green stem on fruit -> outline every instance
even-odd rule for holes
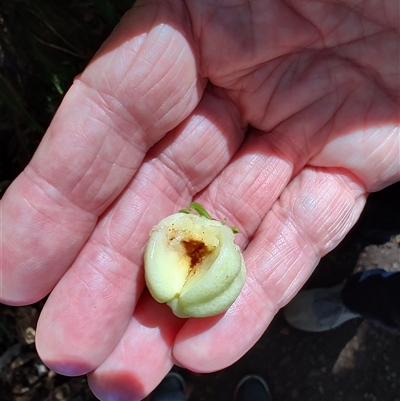
[[[206,218],[210,220],[217,220],[213,218],[210,215],[203,206],[196,202],[191,202],[188,209],[182,209],[178,211],[181,213],[190,214],[194,214],[193,210],[197,212],[199,216],[205,217]],[[240,233],[240,231],[237,227],[233,226],[228,227],[231,229],[234,234]],[[226,225],[226,218],[221,221],[222,225]]]

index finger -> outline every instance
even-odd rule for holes
[[[173,10],[162,5],[150,5],[134,9],[126,15],[118,27],[81,76],[76,80],[64,99],[30,164],[12,184],[1,201],[2,254],[0,300],[5,303],[17,305],[35,302],[48,294],[74,260],[96,225],[97,219],[129,182],[139,167],[147,150],[171,129],[179,124],[194,108],[200,99],[205,83],[197,75],[196,58],[189,39],[189,26],[177,21],[184,18],[182,8]]]

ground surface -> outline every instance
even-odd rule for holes
[[[270,385],[275,401],[400,401],[400,337],[386,332],[360,319],[353,320],[332,331],[318,334],[305,333],[291,328],[279,313],[257,344],[237,363],[223,371],[205,375],[200,375],[177,369],[187,381],[191,401],[230,401],[237,382],[246,374],[258,374],[264,377]],[[11,308],[0,305],[0,400],[27,401],[45,400],[86,401],[95,399],[88,388],[84,377],[78,378],[66,378],[47,370],[37,357],[34,346],[34,327],[41,304],[22,308]],[[371,196],[360,221],[344,241],[332,252],[324,258],[307,284],[308,287],[337,285],[352,272],[379,267],[389,270],[400,270],[400,183]]]

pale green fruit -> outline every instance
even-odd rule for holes
[[[164,219],[151,230],[144,258],[146,283],[151,294],[156,301],[168,304],[176,316],[183,317],[203,317],[216,315],[228,309],[239,295],[245,280],[245,267],[241,251],[233,242],[234,236],[232,230],[221,222],[192,214],[177,213]]]

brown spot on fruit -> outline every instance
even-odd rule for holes
[[[191,240],[187,241],[184,240],[180,242],[184,246],[186,254],[190,259],[190,268],[192,269],[204,260],[205,256],[207,256],[210,252],[207,247],[203,242],[195,240]]]

